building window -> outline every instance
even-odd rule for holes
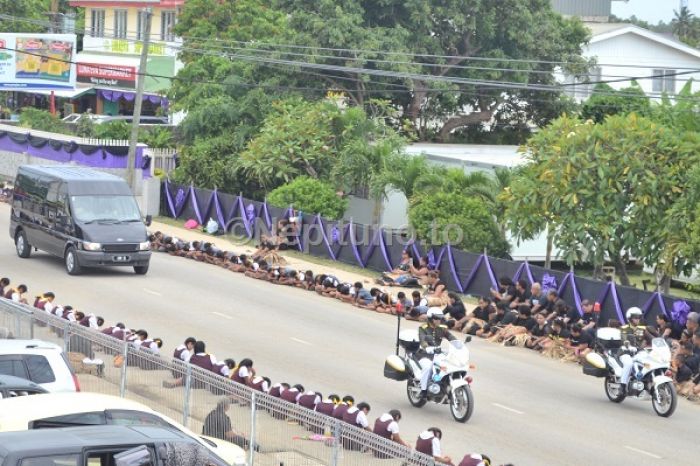
[[[660,93],[675,94],[676,86],[676,70],[668,69],[654,69],[652,73],[654,77],[652,83],[652,91],[656,93]]]
[[[136,32],[137,32],[136,36],[137,40],[144,40],[145,38],[146,25],[148,20],[148,13],[145,11],[139,11],[137,17],[137,28]]]
[[[127,37],[127,10],[114,10],[114,37],[117,38],[123,39]]]
[[[176,11],[165,11],[161,13],[161,40],[170,42],[174,41],[174,32],[173,32],[176,21]]]
[[[91,35],[94,37],[104,37],[105,23],[105,10],[93,9],[91,12]]]

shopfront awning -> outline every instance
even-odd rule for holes
[[[86,88],[80,88],[64,90],[53,90],[44,89],[46,90],[38,89],[31,90],[25,91],[28,93],[44,95],[49,96],[53,92],[55,97],[59,98],[63,98],[74,99],[79,97],[87,93],[94,94],[94,87],[88,87]]]

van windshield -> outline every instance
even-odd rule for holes
[[[135,200],[132,196],[109,196],[89,195],[87,196],[71,196],[71,201],[72,213],[75,220],[85,223],[96,222],[141,222],[139,210]]]

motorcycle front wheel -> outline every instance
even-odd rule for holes
[[[465,385],[455,389],[450,400],[450,410],[453,417],[457,422],[465,423],[471,416],[474,408],[474,401],[472,392],[469,386]]]
[[[670,417],[676,409],[677,401],[677,396],[675,388],[672,383],[667,382],[660,385],[652,391],[652,403],[654,410],[658,416],[665,417]]]
[[[604,385],[606,394],[610,401],[615,403],[619,403],[623,401],[626,397],[625,392],[623,386],[619,383],[617,383],[614,376],[609,376],[604,379]]]
[[[412,406],[420,408],[426,404],[427,399],[421,397],[420,392],[421,394],[420,382],[412,378],[407,381],[407,396],[409,401]]]

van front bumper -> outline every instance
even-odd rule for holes
[[[97,252],[78,250],[77,252],[78,261],[81,266],[88,267],[113,266],[148,266],[151,255],[151,251],[123,252],[116,253],[108,252]]]

